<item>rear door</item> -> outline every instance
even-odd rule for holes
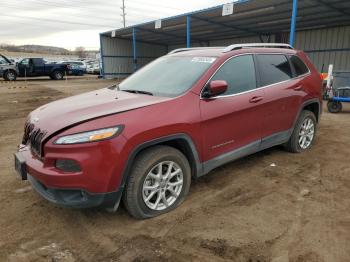
[[[299,94],[300,82],[293,80],[293,72],[289,61],[286,55],[282,54],[257,54],[256,56],[258,64],[260,79],[260,87],[265,91],[265,104],[266,114],[264,117],[262,134],[263,140],[263,147],[267,147],[279,143],[289,137],[289,133],[292,127],[295,118],[296,112],[299,108]]]
[[[34,67],[34,74],[39,76],[44,75],[45,75],[45,64],[43,59],[39,58],[35,58],[33,59]]]
[[[217,166],[235,158],[241,153],[246,154],[255,151],[259,148],[261,140],[262,123],[264,114],[263,103],[264,94],[263,90],[257,88],[257,81],[256,72],[253,55],[242,55],[231,58],[224,63],[214,75],[211,80],[225,80],[228,84],[228,90],[222,95],[213,98],[200,100],[200,107],[202,119],[203,153],[204,161],[210,160],[214,161],[213,165]]]

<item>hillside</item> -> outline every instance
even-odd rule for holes
[[[0,44],[0,50],[4,51],[13,52],[32,53],[50,54],[53,55],[67,55],[72,53],[68,50],[63,48],[51,46],[33,45],[19,45],[21,46],[10,45]]]

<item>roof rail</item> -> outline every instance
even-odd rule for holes
[[[291,45],[282,43],[249,43],[245,44],[234,44],[226,47],[223,51],[224,53],[238,49],[249,48],[259,47],[264,48],[278,48],[293,49],[293,47]]]
[[[203,50],[212,49],[216,49],[225,48],[223,47],[194,47],[190,48],[181,48],[170,51],[168,54],[172,54],[182,52],[196,50]]]

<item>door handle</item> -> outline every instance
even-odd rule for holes
[[[250,98],[249,102],[252,103],[256,103],[264,99],[263,98],[262,96],[255,96],[251,98]]]
[[[303,89],[303,87],[304,86],[301,85],[297,86],[293,88],[295,91],[299,91]]]

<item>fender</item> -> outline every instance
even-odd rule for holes
[[[122,174],[122,179],[121,183],[119,187],[123,190],[126,183],[133,163],[138,153],[144,149],[155,145],[164,143],[169,142],[180,139],[185,141],[189,147],[191,155],[192,154],[191,159],[193,163],[190,163],[194,169],[192,174],[195,178],[201,176],[203,172],[203,166],[199,159],[198,152],[192,139],[188,135],[183,133],[178,133],[180,134],[176,134],[158,138],[143,143],[135,147],[132,151],[128,158],[126,166]]]

